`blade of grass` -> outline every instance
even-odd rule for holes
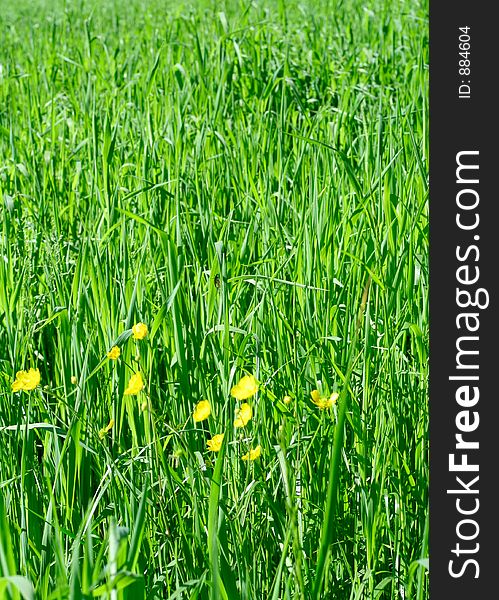
[[[335,516],[340,476],[340,464],[343,447],[344,432],[346,415],[348,408],[350,378],[355,364],[358,338],[367,301],[372,277],[369,276],[363,292],[356,324],[352,341],[344,385],[338,400],[339,408],[333,444],[328,481],[328,485],[324,516],[313,586],[311,600],[320,600],[326,564],[330,548],[333,541],[334,529],[333,525]]]

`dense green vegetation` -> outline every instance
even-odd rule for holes
[[[427,375],[428,292],[427,3],[366,0],[279,2],[68,1],[0,2],[0,598],[50,598],[288,600],[418,599],[427,598],[428,521]],[[232,426],[240,403],[230,390],[246,374],[255,375],[260,390],[245,401],[252,407],[252,418],[241,428]],[[11,390],[18,370],[40,369],[40,384],[32,390]],[[198,423],[191,418],[197,402],[208,400],[212,414]],[[135,395],[125,395],[132,374],[141,372],[145,387]],[[313,389],[326,399],[339,392],[334,406],[321,408],[312,402]],[[147,337],[135,340],[130,328],[139,321],[148,325]],[[207,440],[226,432],[220,452],[207,450]],[[252,461],[241,457],[260,444],[261,456]],[[119,359],[106,358],[115,344],[121,349]]]

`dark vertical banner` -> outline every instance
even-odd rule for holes
[[[497,392],[498,354],[496,340],[498,335],[497,270],[499,234],[495,217],[499,203],[497,184],[499,172],[497,147],[499,135],[499,114],[494,89],[495,64],[498,56],[498,31],[488,3],[458,1],[450,3],[433,0],[430,7],[430,463],[430,595],[432,600],[448,597],[454,600],[498,597],[496,548],[499,537],[499,518],[497,494],[499,449],[499,400]]]

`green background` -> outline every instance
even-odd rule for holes
[[[0,597],[141,599],[394,599],[427,597],[428,517],[427,395],[428,273],[428,31],[426,2],[275,2],[6,2],[0,2]],[[255,373],[261,389],[252,400],[253,418],[244,431],[232,429],[236,404],[229,391],[244,373]],[[39,367],[42,385],[34,392],[10,392],[16,370]],[[310,401],[311,390],[342,393],[334,411],[321,411]],[[130,376],[141,367],[147,387],[139,396],[122,396]],[[148,324],[149,335],[141,342],[118,337],[139,320]],[[191,417],[196,402],[209,399],[213,414],[196,425]],[[225,449],[218,455],[206,451],[206,440],[226,430]],[[122,354],[118,362],[107,361],[106,353],[118,339]],[[260,443],[263,455],[252,463],[240,457]],[[369,297],[357,329],[362,294],[370,276]],[[115,425],[102,440],[98,433],[113,417]],[[337,470],[330,471],[335,438]]]

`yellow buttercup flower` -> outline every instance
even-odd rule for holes
[[[215,434],[211,439],[207,441],[207,449],[214,452],[219,452],[221,448],[224,436],[224,434]]]
[[[284,396],[283,401],[285,405],[289,405],[290,404],[292,400],[290,396],[289,395],[285,395],[287,396]]]
[[[209,402],[206,400],[201,400],[196,406],[193,413],[193,419],[196,423],[204,420],[208,418],[211,413],[211,408]]]
[[[329,398],[321,397],[318,390],[314,390],[311,392],[312,402],[322,410],[326,409],[330,409],[336,402],[339,396],[339,394],[335,392],[331,394]]]
[[[246,461],[248,460],[252,461],[260,457],[261,453],[261,446],[259,445],[255,448],[250,450],[249,452],[242,456],[242,460]]]
[[[40,374],[39,369],[30,368],[28,371],[18,371],[16,374],[16,379],[11,385],[13,393],[22,390],[28,391],[34,389],[40,384]]]
[[[136,395],[144,388],[144,384],[141,373],[138,372],[132,375],[130,379],[127,387],[124,392],[124,395]]]
[[[134,324],[132,328],[133,338],[139,340],[141,340],[145,338],[148,332],[148,328],[147,327],[144,323],[140,322],[135,324]]]
[[[113,346],[109,352],[107,352],[107,357],[112,360],[117,360],[120,356],[121,352],[119,347],[117,346]]]
[[[231,391],[231,395],[238,400],[244,400],[249,398],[256,394],[258,390],[258,383],[253,375],[247,375],[242,377],[236,385],[232,387]]]
[[[250,405],[246,403],[243,403],[240,408],[236,410],[236,417],[233,425],[237,428],[245,427],[247,423],[251,420],[252,416],[252,409]]]
[[[114,425],[114,419],[111,419],[106,427],[100,429],[99,434],[99,438],[102,439],[104,438],[107,433],[111,430]]]
[[[74,386],[75,385],[79,382],[78,381],[77,377],[73,375],[72,377],[71,375],[71,382]]]

